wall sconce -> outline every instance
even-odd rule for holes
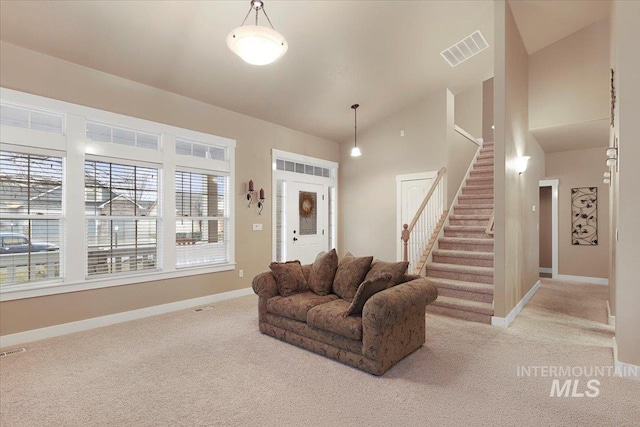
[[[606,165],[609,167],[617,166],[618,158],[618,150],[616,146],[612,147],[610,147],[606,149]]]
[[[522,174],[527,169],[528,163],[530,156],[520,156],[514,159],[514,169],[518,174]]]
[[[259,213],[258,213],[260,216],[264,207],[265,201],[265,195],[264,190],[262,187],[259,192],[259,198],[258,203]]]
[[[248,190],[246,196],[248,203],[247,207],[250,207],[254,200],[256,196],[256,192],[254,189],[254,183],[251,179],[248,184]],[[259,209],[259,215],[261,215],[265,202],[265,196],[264,189],[260,188],[258,195],[258,200],[257,205]]]
[[[246,196],[248,202],[249,202],[247,207],[251,207],[251,204],[253,201],[255,193],[254,188],[254,184],[253,180],[250,180],[248,184],[248,190]]]
[[[609,171],[605,171],[603,175],[603,180],[604,184],[610,184],[611,180],[611,172]]]

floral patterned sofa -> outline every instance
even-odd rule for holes
[[[425,277],[406,275],[407,263],[389,263],[377,260],[372,263],[372,257],[355,257],[348,253],[339,263],[337,253],[333,250],[326,253],[321,253],[312,265],[302,265],[297,261],[270,264],[271,271],[258,274],[253,280],[253,290],[259,297],[259,327],[261,332],[287,342],[360,369],[375,375],[381,375],[403,358],[422,346],[425,341],[425,307],[437,299],[437,290]]]

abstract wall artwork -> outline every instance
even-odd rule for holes
[[[597,187],[583,187],[581,188],[571,188],[572,234],[572,245],[598,245],[597,214]]]

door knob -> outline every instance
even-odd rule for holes
[[[293,239],[294,242],[298,240],[295,236]]]

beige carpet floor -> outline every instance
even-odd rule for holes
[[[599,377],[598,397],[549,397],[553,378],[518,376],[518,366],[598,367],[612,365],[612,328],[606,325],[606,287],[547,280],[508,330],[427,314],[427,344],[379,378],[258,333],[256,299],[253,295],[215,304],[212,310],[198,312],[187,310],[31,343],[27,352],[0,358],[0,426],[197,426],[218,425],[245,426],[640,426],[640,382],[616,377]],[[584,391],[589,377],[581,376],[578,391]]]

